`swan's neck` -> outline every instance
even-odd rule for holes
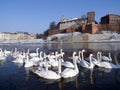
[[[63,59],[59,59],[58,62],[58,74],[62,73],[61,72],[61,60]]]
[[[30,53],[30,49],[28,49],[27,53],[29,54]]]
[[[58,53],[56,51],[55,53],[55,59],[57,62],[57,57]]]
[[[82,60],[84,60],[83,51],[82,52]]]
[[[40,59],[42,59],[42,50],[40,53]]]
[[[92,56],[90,54],[89,58],[90,56],[90,67],[92,67],[92,63],[93,65],[92,60]]]
[[[97,52],[97,60],[100,61],[100,54],[101,53]]]
[[[80,57],[81,52],[79,50],[79,54],[78,57],[81,62],[81,55]]]
[[[36,53],[38,57],[38,49],[36,49]]]
[[[23,54],[24,58],[26,54],[24,51]]]
[[[46,65],[45,69],[47,72],[48,68],[48,61],[46,59]]]
[[[73,57],[75,70],[78,72],[78,69],[76,60],[77,60],[76,56]]]
[[[29,55],[27,53],[26,62],[29,62]]]
[[[102,53],[100,51],[98,58],[99,56],[99,62],[101,62]]]
[[[17,48],[15,48],[15,55],[17,52]]]
[[[111,55],[111,53],[109,53],[109,59],[112,60]]]

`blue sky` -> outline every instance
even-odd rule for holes
[[[31,34],[42,33],[47,29],[49,28],[49,24],[53,21],[54,21],[57,23],[58,23],[64,14],[64,16],[66,19],[75,18],[81,18],[82,15],[86,15],[88,13],[86,12],[95,11],[96,16],[95,17],[96,21],[99,22],[101,17],[111,13],[114,14],[119,14],[120,16],[120,0],[0,0],[0,32],[10,32],[23,31],[27,32]]]

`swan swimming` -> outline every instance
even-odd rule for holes
[[[75,57],[76,53],[77,52],[73,52],[74,65],[74,69],[70,68],[66,68],[62,71],[64,72],[61,72],[61,77],[64,78],[68,78],[73,77],[77,75],[78,75],[79,72],[78,67],[76,61],[76,55]]]
[[[82,54],[82,58],[79,64],[81,66],[85,68],[91,69],[94,68],[95,65],[93,64],[92,59],[93,54],[91,54],[89,55],[90,61],[89,59],[90,63],[85,60],[84,61],[83,52],[85,52],[84,48],[81,53]]]
[[[46,69],[44,69],[40,71],[36,71],[35,73],[39,76],[46,79],[53,79],[54,80],[62,78],[61,77],[60,72],[61,74],[61,59],[59,59],[59,60],[58,64],[59,62],[58,73],[54,72],[56,71],[48,70],[48,60],[49,58],[47,56],[46,61]]]
[[[98,57],[100,61],[96,64],[98,67],[107,68],[119,68],[114,64],[110,62],[102,61],[101,60],[101,53],[100,51],[99,56],[96,57]]]

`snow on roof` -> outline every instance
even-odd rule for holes
[[[77,20],[80,18],[72,18],[70,19],[66,19],[65,21],[65,19],[62,21],[60,22],[65,22]]]

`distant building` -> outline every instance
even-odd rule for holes
[[[74,18],[68,19],[68,20],[63,18],[58,24],[59,26],[59,30],[61,30],[69,28],[77,28],[83,25],[84,23],[85,25],[95,23],[95,12],[88,12],[87,14],[87,18],[86,16],[82,16],[82,18]]]
[[[21,40],[32,39],[36,39],[36,35],[31,35],[25,32],[18,32],[14,33],[6,32],[0,32],[0,40]]]
[[[103,30],[107,30],[116,31],[120,32],[120,15],[112,14],[108,14],[102,17],[101,18],[100,27],[99,25],[100,28],[98,29]]]
[[[104,24],[114,24],[112,23],[116,24],[114,23],[120,23],[120,15],[112,14],[108,14],[105,16],[101,17],[101,22],[99,23]]]
[[[78,31],[84,33],[88,33],[95,34],[100,32],[104,30],[107,30],[120,32],[120,15],[112,14],[108,14],[102,17],[101,16],[101,21],[99,25],[95,20],[95,12],[89,12],[87,13],[87,17],[85,16],[83,16],[80,18],[64,19],[64,18],[58,23],[59,29],[57,30],[52,30],[47,33],[50,35],[61,33],[68,33]]]
[[[86,15],[84,15],[80,18],[76,18],[68,19],[67,20],[63,18],[58,24],[59,28],[58,30],[52,30],[47,33],[50,35],[61,33],[69,33],[77,31],[79,32],[88,33],[92,33],[92,34],[97,32],[98,30],[98,25],[94,23],[96,23],[95,18],[95,12],[88,12],[86,17]]]

